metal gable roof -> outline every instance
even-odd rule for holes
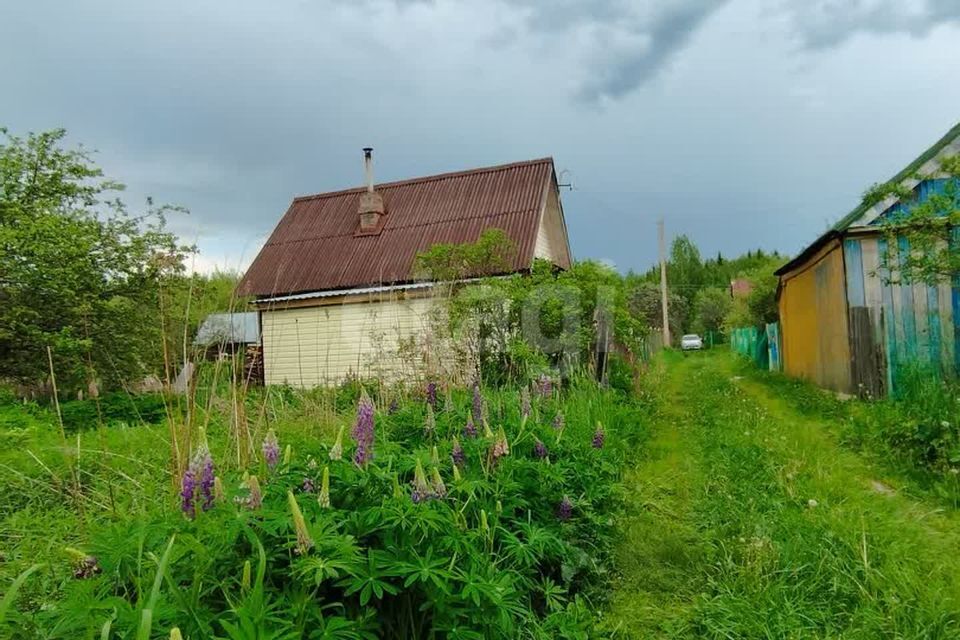
[[[876,204],[863,202],[838,221],[793,259],[776,271],[774,275],[782,275],[802,264],[819,250],[823,246],[832,239],[841,236],[846,231],[857,224]],[[886,182],[891,183],[902,183],[912,179],[926,163],[934,159],[950,145],[956,141],[960,141],[960,123],[956,123],[946,134],[898,173]],[[882,210],[877,211],[877,215],[895,205],[895,201],[886,203]]]
[[[381,233],[374,235],[357,235],[360,188],[295,198],[238,286],[239,295],[271,296],[413,281],[416,255],[437,243],[473,243],[486,229],[500,228],[516,243],[517,249],[511,271],[521,271],[531,268],[544,197],[555,179],[552,158],[542,159],[375,185],[387,208]]]

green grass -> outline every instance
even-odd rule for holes
[[[839,444],[831,422],[843,413],[829,398],[794,398],[762,378],[745,377],[732,355],[720,351],[683,358],[668,353],[662,409],[655,427],[654,445],[634,475],[636,517],[624,527],[624,579],[607,622],[621,637],[758,638],[944,638],[960,636],[960,522],[955,513],[899,492],[878,466]]]

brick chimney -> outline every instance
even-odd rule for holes
[[[372,159],[372,148],[368,147],[363,149],[366,186],[366,191],[360,194],[359,212],[360,222],[358,234],[362,235],[371,234],[377,234],[382,230],[383,220],[386,212],[384,206],[382,196],[374,190]]]

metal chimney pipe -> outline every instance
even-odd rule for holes
[[[364,156],[365,179],[366,181],[367,192],[371,194],[374,190],[372,156],[373,148],[369,147],[363,148]]]

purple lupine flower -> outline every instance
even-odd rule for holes
[[[531,409],[531,400],[529,390],[526,386],[521,389],[521,414],[523,419],[525,420],[530,417]]]
[[[551,378],[545,374],[542,374],[538,380],[537,387],[540,397],[545,399],[551,397],[553,388]]]
[[[598,423],[597,428],[593,436],[592,441],[592,447],[596,449],[602,449],[604,445],[605,435],[604,429],[600,423]]]
[[[536,439],[534,450],[534,455],[539,459],[545,459],[548,455],[548,451],[546,446],[540,439]]]
[[[565,427],[565,419],[562,413],[558,412],[555,416],[553,422],[553,428],[559,431]]]
[[[464,436],[467,438],[476,438],[478,434],[476,426],[472,416],[468,416],[466,424],[464,428]]]
[[[573,508],[573,504],[567,496],[564,496],[559,505],[557,511],[557,518],[561,521],[568,521],[572,515]]]
[[[455,466],[462,466],[465,462],[465,453],[458,439],[454,439],[451,455],[453,461]]]
[[[277,437],[273,429],[270,429],[267,434],[262,444],[262,450],[264,458],[269,469],[274,469],[277,465],[279,461],[280,450]]]
[[[352,430],[351,435],[357,445],[354,455],[354,463],[361,467],[366,465],[373,458],[373,447],[375,438],[374,423],[374,403],[364,391],[358,403],[356,422]]]
[[[301,488],[303,493],[313,493],[315,490],[315,485],[313,479],[308,477],[304,477]]]
[[[215,469],[212,457],[208,449],[204,447],[198,454],[199,477],[200,481],[199,485],[200,493],[203,499],[202,508],[205,512],[214,506],[215,498]]]
[[[472,413],[472,418],[474,423],[480,423],[483,419],[483,399],[481,393],[479,381],[475,381],[473,388]]]
[[[437,403],[437,382],[432,381],[427,384],[426,389],[426,400],[429,405],[434,409],[436,409]]]
[[[390,403],[388,407],[388,415],[392,415],[396,413],[399,409],[399,404],[397,400],[393,399]]]
[[[181,483],[181,507],[184,514],[191,519],[195,517],[195,500],[197,485],[197,479],[192,462],[184,472]]]

